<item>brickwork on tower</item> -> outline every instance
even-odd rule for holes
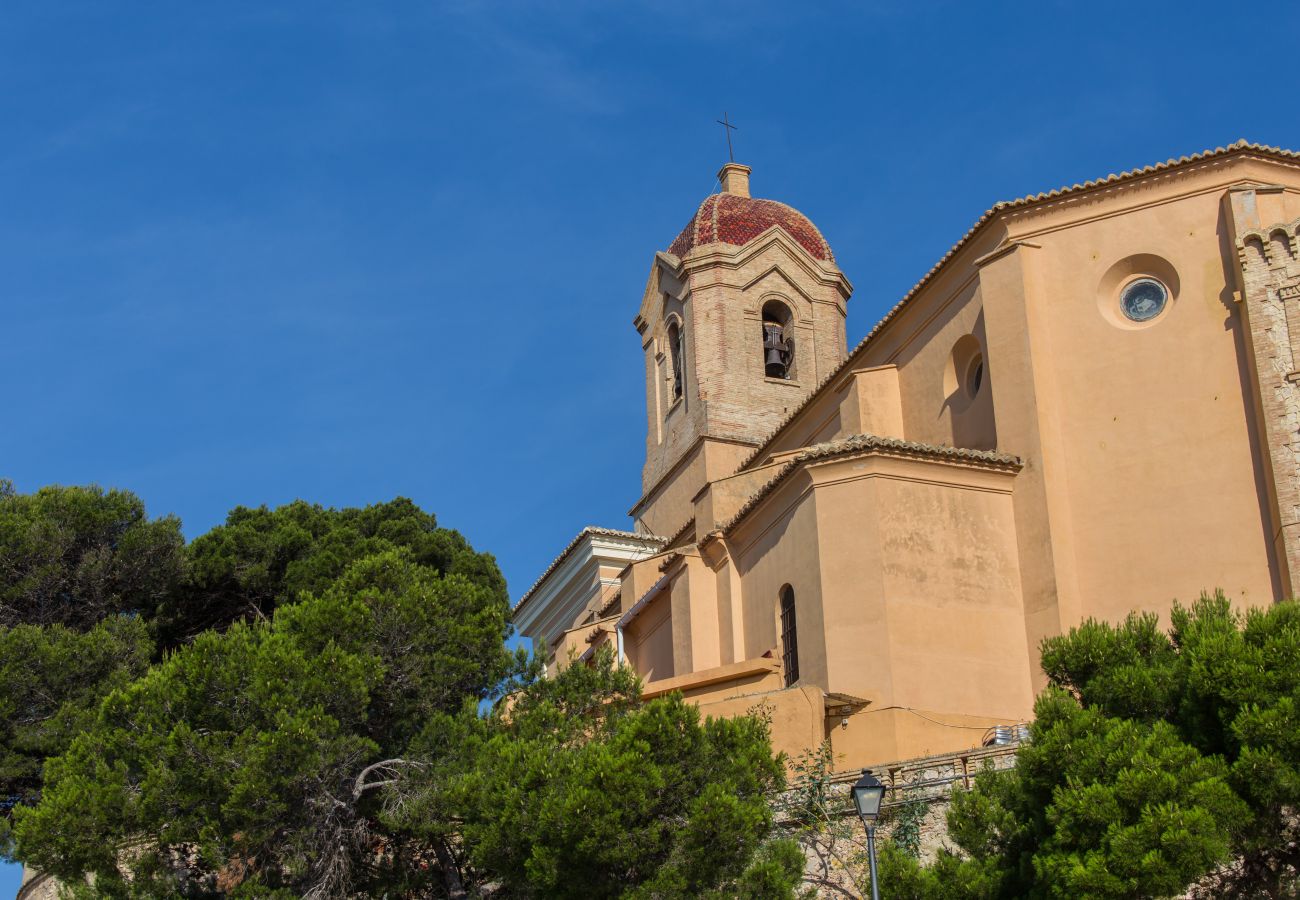
[[[631,511],[643,527],[669,535],[689,518],[689,499],[707,480],[724,477],[846,357],[845,319],[851,286],[834,262],[832,249],[809,219],[783,203],[748,197],[748,168],[731,163],[719,174],[725,191],[707,198],[666,253],[657,254],[637,321],[646,358],[648,428],[642,501]],[[765,307],[785,318],[793,352],[786,378],[769,377],[765,374],[762,324]],[[684,392],[679,399],[671,395],[673,380],[669,328],[675,322],[685,329]]]

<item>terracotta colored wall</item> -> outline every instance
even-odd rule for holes
[[[1043,249],[1031,251],[1036,278],[1031,301],[1041,313],[1055,371],[1054,390],[1045,400],[1061,409],[1057,432],[1046,439],[1058,442],[1063,467],[1048,475],[1068,484],[1070,526],[1081,615],[1117,619],[1136,607],[1164,612],[1173,598],[1190,601],[1203,590],[1221,587],[1243,605],[1270,603],[1277,593],[1276,572],[1267,534],[1267,500],[1258,455],[1251,447],[1255,427],[1239,309],[1228,288],[1233,260],[1219,229],[1222,192],[1209,192],[1132,210],[1124,216],[1080,224],[1034,236]],[[1114,312],[1119,281],[1127,274],[1156,274],[1177,290],[1170,307],[1154,322],[1137,328]],[[1047,219],[1023,227],[1050,225]]]
[[[718,718],[733,717],[757,712],[769,716],[772,723],[772,742],[774,751],[794,757],[818,745],[825,738],[822,692],[814,686],[801,686],[786,690],[779,690],[764,694],[743,696],[725,700],[701,703],[700,708],[703,715]]]
[[[805,476],[794,476],[768,498],[762,514],[745,523],[730,536],[730,545],[743,593],[744,657],[756,657],[772,649],[779,658],[781,652],[779,628],[778,597],[782,587],[788,583],[795,592],[798,629],[800,674],[807,684],[826,684],[825,630],[822,621],[821,582],[816,511],[811,501],[811,481]]]
[[[906,717],[851,718],[849,727],[836,733],[839,747],[857,758],[882,758],[916,749],[943,750],[976,742],[987,725],[1027,718],[1032,704],[1030,665],[1023,638],[1023,614],[1010,474],[903,459],[871,457],[821,463],[786,480],[730,538],[743,584],[747,655],[779,647],[777,598],[783,584],[795,589],[801,683],[871,700],[873,709],[907,707]],[[924,747],[907,743],[919,733],[926,733]],[[941,722],[919,725],[928,716]]]
[[[873,359],[890,362],[898,367],[904,435],[906,439],[930,444],[992,449],[996,442],[988,438],[992,431],[992,382],[995,378],[986,358],[984,383],[973,401],[967,400],[960,385],[949,384],[954,346],[964,337],[973,334],[981,345],[986,345],[984,319],[976,284],[964,284],[953,296],[944,299],[942,306],[914,337],[898,346],[870,354]]]
[[[866,715],[855,716],[837,735],[838,748],[861,758],[886,758],[889,752],[940,751],[979,740],[969,729],[937,724],[958,721],[965,726],[1028,718],[1032,704],[1030,664],[1024,645],[1011,475],[914,461],[882,458],[844,461],[817,467],[814,474],[828,665],[827,690],[874,700]],[[892,707],[903,709],[887,727],[877,712]],[[927,744],[915,745],[907,735],[927,734]]]
[[[646,681],[671,677],[675,674],[673,662],[673,626],[670,614],[672,603],[670,592],[664,592],[654,599],[624,630],[625,652],[629,662]]]
[[[634,521],[648,532],[666,537],[673,535],[689,518],[693,510],[691,498],[707,480],[706,471],[705,442],[698,442],[631,511]]]

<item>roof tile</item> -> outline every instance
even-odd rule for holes
[[[780,227],[816,259],[833,263],[834,257],[830,247],[815,225],[804,215],[786,204],[771,200],[745,197],[735,194],[721,193],[705,198],[690,221],[668,248],[668,252],[680,259],[696,247],[720,242],[742,247],[774,226]]]

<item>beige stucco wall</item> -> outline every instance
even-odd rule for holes
[[[647,681],[672,677],[676,672],[674,665],[672,606],[671,592],[664,592],[654,598],[640,614],[624,630],[624,650],[628,660],[639,674]]]
[[[789,478],[765,500],[761,513],[750,518],[728,536],[742,591],[743,641],[744,655],[751,658],[772,650],[779,659],[780,649],[778,598],[781,588],[788,583],[795,593],[798,618],[800,674],[808,684],[826,684],[825,631],[822,620],[821,572],[816,509],[811,500],[811,481],[805,477]]]
[[[677,462],[645,495],[630,512],[638,527],[649,533],[667,537],[674,535],[693,517],[695,497],[705,485],[733,474],[743,460],[753,452],[753,445],[701,438]]]
[[[836,749],[851,758],[886,758],[890,752],[941,752],[979,739],[973,731],[1001,720],[1025,720],[1032,708],[1029,658],[1022,641],[1023,616],[1010,474],[886,458],[831,463],[814,470],[829,665],[827,690],[874,699],[865,715],[851,717],[847,728],[836,734]],[[861,565],[866,554],[874,554],[875,565]],[[882,715],[892,707],[900,708],[894,716]]]
[[[1092,615],[1115,620],[1135,608],[1165,611],[1174,597],[1189,602],[1203,590],[1222,587],[1242,605],[1270,602],[1281,594],[1275,551],[1269,545],[1269,512],[1239,306],[1232,301],[1233,251],[1220,210],[1227,186],[1245,179],[1297,181],[1294,169],[1242,160],[1148,186],[1131,194],[1032,209],[988,226],[861,354],[861,363],[898,365],[905,435],[910,440],[978,447],[991,419],[998,448],[1026,459],[1015,496],[1026,620],[1026,647],[1034,658],[1040,641]],[[1178,282],[1173,307],[1148,327],[1132,328],[1117,314],[1116,271],[1143,274],[1147,256],[1166,263]],[[953,410],[944,378],[954,345],[964,334],[974,334],[985,349],[986,389],[965,411]]]
[[[703,715],[722,718],[755,713],[768,717],[771,727],[773,750],[778,753],[784,753],[792,759],[818,745],[826,736],[824,720],[823,692],[814,686],[798,686],[788,689],[779,689],[759,695],[749,695],[703,703],[699,706]]]
[[[1022,720],[1032,706],[1030,664],[1024,643],[1011,473],[883,456],[864,456],[810,465],[782,483],[729,538],[744,592],[745,650],[750,657],[771,649],[780,654],[778,595],[787,583],[796,594],[800,683],[872,701],[872,719],[855,716],[834,737],[848,756],[881,758],[912,748],[910,735],[926,734],[923,750],[938,752],[980,738],[964,728],[922,725],[925,719],[958,716],[961,725],[979,731],[996,722]],[[880,716],[874,710],[903,707],[907,716]]]
[[[1070,529],[1081,615],[1115,620],[1133,609],[1166,610],[1174,597],[1189,602],[1202,591],[1221,587],[1242,606],[1271,602],[1278,594],[1277,572],[1269,545],[1267,502],[1258,456],[1251,448],[1256,436],[1239,305],[1231,298],[1231,245],[1219,231],[1222,188],[1208,184],[1203,191],[1167,203],[1154,196],[1125,215],[1051,230],[1051,217],[1018,223],[1018,229],[1036,228],[1041,249],[1026,250],[1036,275],[1030,301],[1039,309],[1055,377],[1046,400],[1063,411],[1051,440],[1058,441],[1062,468],[1052,475],[1068,484]],[[1170,308],[1146,327],[1134,327],[1112,312],[1118,286],[1107,274],[1131,268],[1159,273],[1178,286]],[[1138,253],[1150,257],[1133,267],[1125,263]]]

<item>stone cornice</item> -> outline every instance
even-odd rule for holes
[[[609,538],[628,545],[630,550],[637,546],[657,550],[664,545],[665,539],[659,536],[651,535],[593,526],[588,526],[583,529],[559,554],[547,567],[530,588],[523,595],[513,609],[512,616],[516,616],[537,593],[539,588],[548,580],[583,542],[590,538],[597,537]]]
[[[712,269],[731,270],[739,269],[754,256],[774,245],[779,245],[813,278],[822,284],[835,287],[846,297],[852,295],[853,287],[847,276],[834,264],[817,260],[783,230],[774,224],[751,242],[739,246],[718,242],[697,246],[669,270],[678,278],[685,278],[699,271]],[[677,259],[669,254],[657,253],[655,262],[660,265],[668,265],[671,259]]]

